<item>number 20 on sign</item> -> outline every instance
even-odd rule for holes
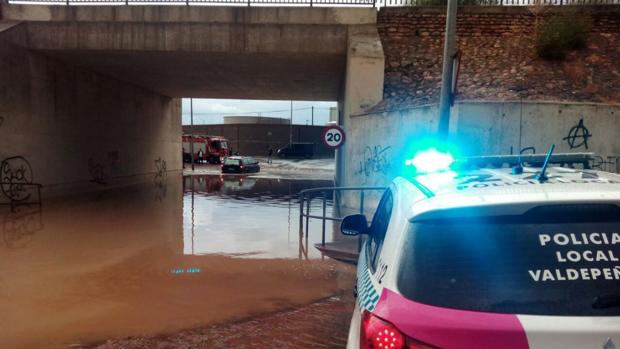
[[[329,126],[324,129],[322,138],[325,145],[330,148],[337,148],[344,144],[346,136],[344,130],[338,126],[332,125],[334,126]]]

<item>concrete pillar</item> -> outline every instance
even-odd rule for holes
[[[346,69],[341,99],[339,103],[339,108],[342,112],[339,122],[346,132],[350,132],[350,120],[354,115],[367,110],[382,100],[383,94],[384,72],[384,57],[382,45],[375,25],[364,25],[362,26],[350,26],[348,32],[348,39]],[[336,153],[336,186],[342,186],[351,185],[345,182],[347,171],[353,171],[353,166],[346,160],[350,158],[351,148],[346,142]]]

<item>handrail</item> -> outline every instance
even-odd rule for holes
[[[305,225],[306,241],[309,234],[309,219],[320,219],[322,222],[322,236],[321,245],[325,247],[326,221],[342,221],[344,217],[327,217],[326,213],[328,192],[329,192],[333,195],[344,191],[360,191],[360,203],[359,212],[364,213],[365,193],[367,191],[380,190],[386,190],[388,187],[378,186],[356,186],[354,187],[320,187],[307,189],[303,190],[298,193],[300,205],[299,228],[300,238],[304,236],[303,221],[304,217],[306,220]],[[311,201],[319,196],[322,197],[322,215],[315,215],[311,214]],[[361,235],[358,245],[358,249],[361,248]],[[319,193],[322,195],[311,195],[315,193]],[[304,213],[304,203],[306,207],[306,211]]]

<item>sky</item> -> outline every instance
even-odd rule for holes
[[[223,116],[241,116],[243,115],[254,116],[277,117],[290,118],[290,101],[266,100],[212,99],[193,99],[194,124],[219,124],[223,123]],[[314,106],[314,125],[325,125],[329,120],[329,108],[338,106],[336,102],[313,101],[293,101],[293,124],[311,124],[312,120],[312,112],[311,107]],[[190,98],[183,98],[182,103],[183,125],[190,125]]]

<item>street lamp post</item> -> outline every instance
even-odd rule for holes
[[[190,159],[192,171],[194,171],[195,170],[194,165],[194,134],[193,113],[193,98],[190,98]]]
[[[450,118],[450,111],[452,94],[454,67],[454,60],[456,53],[456,23],[458,0],[448,0],[447,9],[446,25],[444,45],[442,80],[442,84],[440,97],[438,134],[440,138],[444,140],[448,137]]]
[[[289,144],[293,145],[292,144],[293,124],[293,102],[291,99],[290,104],[290,119],[289,126],[290,124],[289,131]]]

